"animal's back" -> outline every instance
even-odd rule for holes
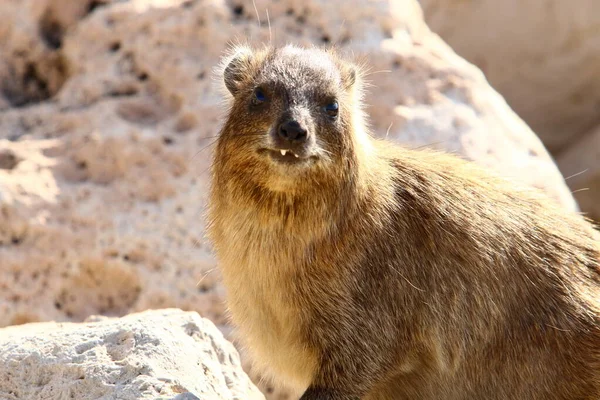
[[[428,151],[413,151],[383,144],[381,155],[393,168],[395,195],[391,221],[386,230],[387,237],[394,238],[394,248],[376,238],[372,252],[387,262],[394,260],[392,269],[405,284],[397,292],[400,306],[410,297],[413,304],[420,301],[424,305],[419,309],[421,336],[412,344],[428,349],[429,357],[436,366],[420,379],[401,371],[382,392],[395,388],[390,398],[457,399],[477,398],[494,399],[600,399],[600,242],[598,233],[579,216],[565,212],[544,196],[495,176],[474,165],[451,156]],[[416,389],[411,389],[411,382],[418,382]],[[414,368],[421,373],[428,368]]]

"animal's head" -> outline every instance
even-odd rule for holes
[[[255,50],[245,47],[234,48],[232,54],[224,58],[222,78],[225,86],[232,97],[230,112],[219,139],[218,162],[230,163],[230,167],[246,170],[271,189],[289,190],[290,185],[297,187],[321,174],[339,173],[356,158],[356,147],[364,144],[367,133],[363,131],[362,113],[360,109],[361,79],[360,69],[353,64],[343,60],[334,52],[312,48],[308,49],[288,46],[279,49],[270,48]],[[359,133],[355,128],[358,124],[361,128]]]

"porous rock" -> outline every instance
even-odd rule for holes
[[[0,398],[8,400],[52,399],[103,400],[117,399],[122,400],[156,399],[171,400],[197,399],[208,400],[258,400],[264,398],[242,369],[237,351],[211,322],[195,313],[171,309],[132,314],[119,319],[95,317],[84,323],[34,323],[0,329]]]
[[[210,155],[225,109],[211,72],[228,45],[245,38],[252,43],[335,44],[343,52],[367,61],[371,68],[367,78],[371,85],[366,97],[374,134],[414,147],[428,146],[449,150],[548,192],[567,209],[576,208],[559,172],[536,136],[491,88],[479,70],[459,57],[425,26],[417,0],[348,2],[340,0],[277,1],[167,0],[94,1],[64,0],[23,0],[0,3],[0,13],[7,24],[0,24],[0,155],[6,168],[0,168],[0,326],[47,320],[80,321],[93,314],[119,316],[152,308],[173,307],[197,311],[229,333],[217,266],[204,235]],[[262,386],[272,399],[285,395]]]
[[[593,0],[559,1],[533,0],[487,0],[469,1],[447,0],[419,0],[423,6],[426,22],[437,33],[459,54],[480,67],[493,85],[516,111],[533,129],[551,151],[557,153],[598,124],[598,105],[600,101],[600,58],[597,53],[600,46],[600,2]]]

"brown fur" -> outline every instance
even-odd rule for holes
[[[237,48],[224,62],[226,84],[234,96],[214,156],[209,228],[222,269],[233,319],[256,361],[282,379],[306,391],[302,399],[536,399],[551,400],[600,399],[600,241],[597,232],[583,218],[560,209],[542,194],[515,185],[456,157],[430,151],[405,149],[369,137],[360,108],[360,70],[330,51],[289,47],[278,49]],[[315,136],[315,160],[297,167],[280,166],[260,152],[281,115],[287,112],[302,114],[310,133]],[[340,108],[336,121],[324,120],[318,106],[335,96]],[[259,84],[269,93],[269,103],[257,110],[248,105],[254,89]]]

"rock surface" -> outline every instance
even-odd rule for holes
[[[37,323],[0,329],[0,398],[8,400],[52,399],[106,400],[168,399],[173,400],[230,400],[265,399],[242,369],[237,351],[211,322],[195,313],[172,309],[133,314],[119,319],[96,317],[85,323]]]
[[[211,149],[218,131],[223,108],[217,84],[211,79],[212,71],[230,41],[245,37],[252,43],[337,44],[341,50],[366,60],[370,67],[368,101],[374,133],[413,147],[428,146],[449,150],[544,190],[570,210],[576,206],[557,169],[535,134],[516,116],[475,67],[460,58],[425,26],[417,0],[359,1],[350,7],[342,0],[289,0],[252,2],[213,0],[132,0],[128,1],[38,0],[0,1],[0,14],[5,22],[0,28],[0,212],[0,326],[47,320],[80,321],[93,314],[117,316],[152,308],[174,307],[198,311],[228,333],[222,290],[216,264],[203,234]],[[284,396],[276,390],[270,397]]]
[[[558,152],[600,122],[599,106],[600,102],[600,56],[600,2],[593,0],[558,1],[536,0],[490,0],[468,1],[444,0],[419,0],[423,6],[426,22],[459,54],[480,67],[493,85],[516,111],[533,129],[551,151]]]

